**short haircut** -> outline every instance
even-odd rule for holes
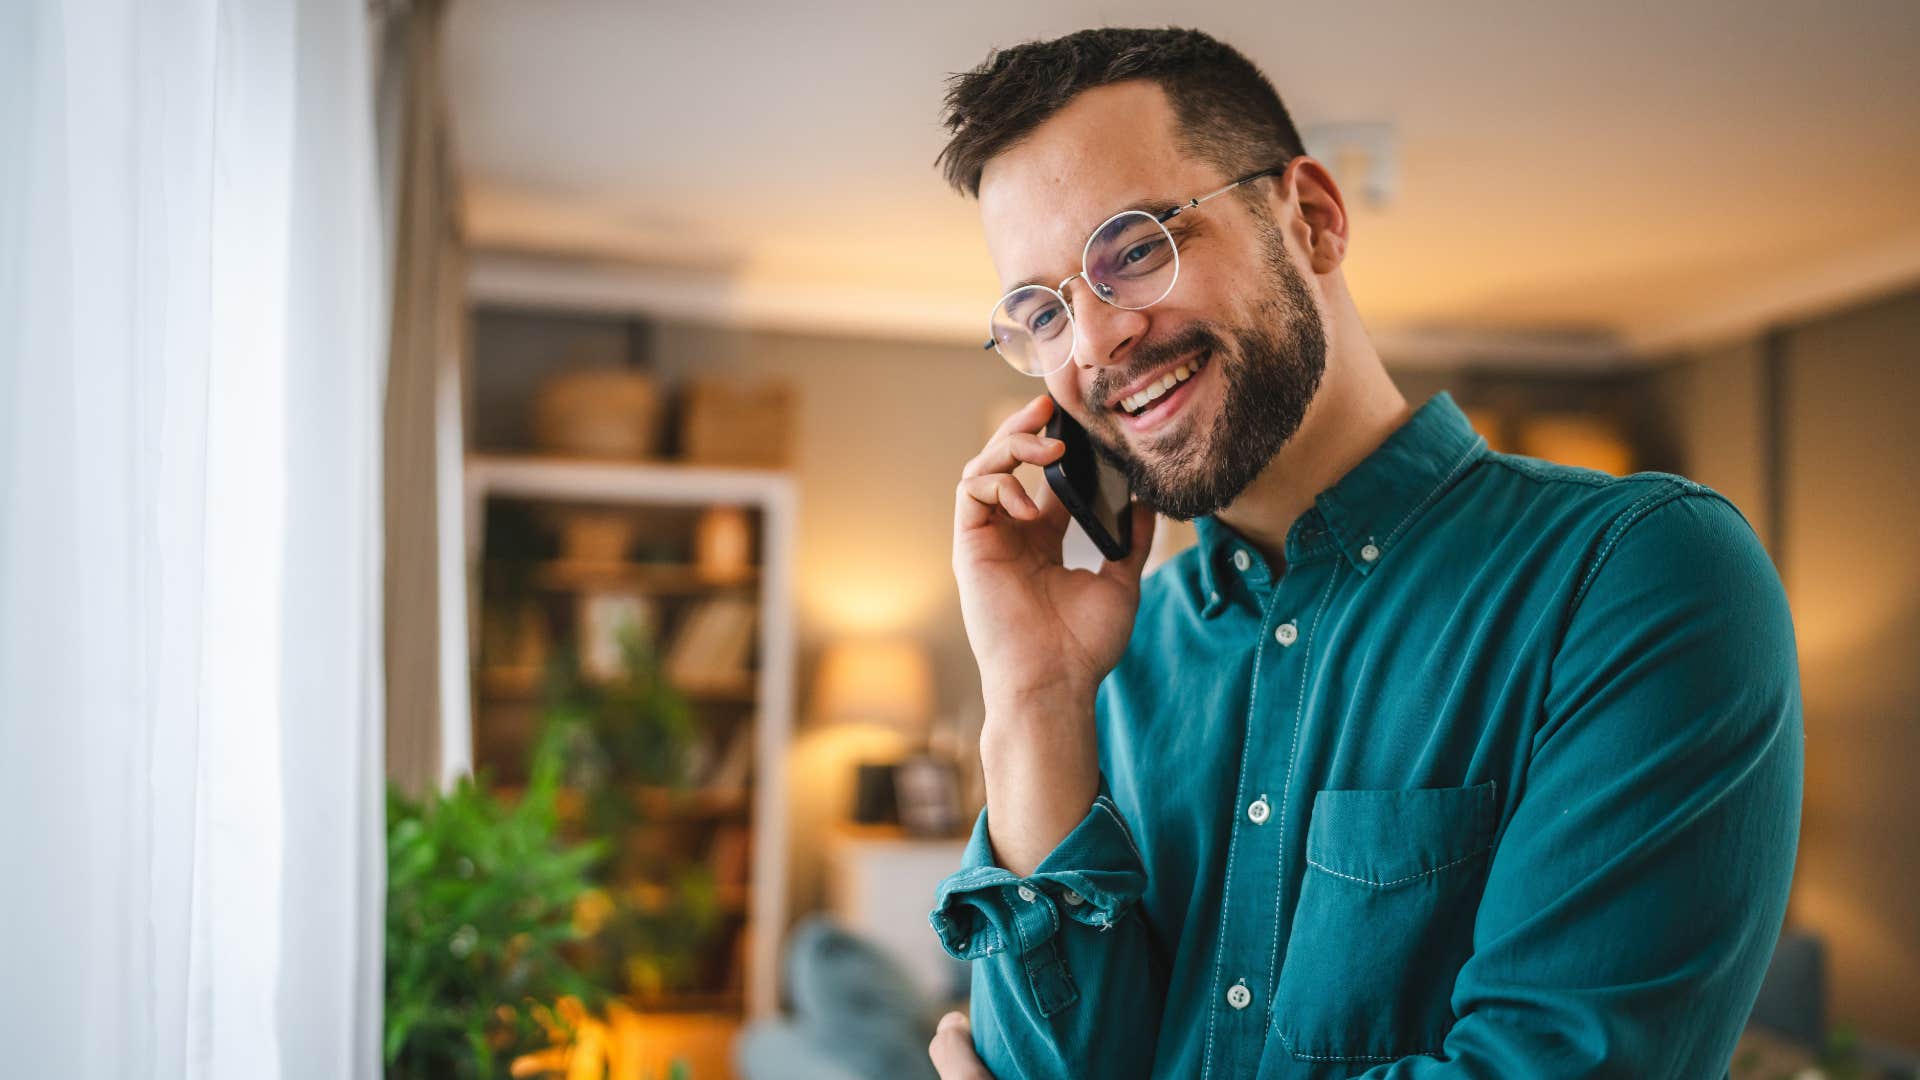
[[[952,136],[936,160],[949,184],[964,194],[977,198],[983,169],[993,157],[1011,148],[1087,89],[1136,79],[1154,82],[1164,90],[1179,121],[1181,143],[1189,153],[1218,167],[1229,178],[1277,165],[1305,152],[1296,128],[1274,87],[1252,62],[1234,48],[1196,29],[1087,29],[1048,41],[1033,41],[991,53],[981,66],[950,78],[943,119]]]

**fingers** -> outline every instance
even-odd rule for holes
[[[956,494],[956,525],[960,528],[975,528],[991,522],[996,506],[1018,521],[1054,520],[1057,505],[1041,508],[1011,474],[1022,462],[1043,466],[1062,456],[1065,444],[1034,433],[1055,407],[1050,397],[1042,393],[1004,420],[983,450],[965,465]],[[1043,491],[1042,500],[1050,500],[1052,493]]]
[[[963,529],[980,527],[990,522],[996,507],[1001,508],[1018,521],[1032,521],[1040,518],[1043,514],[1029,497],[1017,479],[1010,474],[1005,472],[968,477],[960,481],[956,494],[956,526]]]
[[[963,476],[969,477],[989,473],[1010,472],[1022,462],[1044,466],[1059,457],[1064,451],[1064,442],[1028,432],[1014,432],[993,438],[984,449],[963,468]]]
[[[1131,544],[1129,554],[1124,560],[1105,562],[1098,571],[1102,575],[1132,584],[1138,583],[1146,560],[1151,551],[1152,543],[1157,527],[1157,515],[1142,503],[1135,500],[1130,506],[1131,520]]]
[[[970,1025],[966,1017],[958,1012],[950,1012],[941,1018],[935,1035],[929,1046],[929,1055],[941,1080],[993,1080],[974,1050]]]

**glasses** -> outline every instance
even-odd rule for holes
[[[1283,173],[1288,163],[1257,171],[1159,214],[1132,209],[1113,215],[1093,231],[1082,250],[1083,270],[1063,280],[1056,288],[1032,283],[1013,289],[997,302],[990,317],[990,337],[982,349],[995,349],[1017,372],[1042,377],[1062,368],[1071,358],[1074,337],[1072,307],[1063,290],[1076,278],[1083,278],[1100,301],[1125,310],[1140,310],[1158,303],[1171,292],[1179,274],[1179,250],[1165,223],[1229,191],[1262,178]]]

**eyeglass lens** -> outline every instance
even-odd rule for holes
[[[1178,272],[1178,255],[1173,239],[1162,224],[1144,211],[1127,211],[1108,220],[1090,238],[1083,254],[1083,269],[1088,284],[1102,301],[1123,309],[1138,310],[1158,302],[1170,292]],[[1072,351],[1072,315],[1064,296],[1054,289],[1035,285],[1014,290],[1000,300],[991,317],[991,337],[998,351],[1015,369],[1031,375],[1046,375],[1066,364]]]

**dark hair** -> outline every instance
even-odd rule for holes
[[[1128,80],[1148,80],[1162,86],[1181,124],[1181,142],[1190,153],[1217,166],[1230,178],[1278,164],[1304,152],[1301,140],[1275,89],[1255,65],[1237,50],[1196,29],[1088,29],[1047,41],[1033,41],[991,53],[980,67],[950,78],[943,119],[952,136],[936,161],[950,185],[976,198],[985,163],[1020,141],[1085,90]]]

